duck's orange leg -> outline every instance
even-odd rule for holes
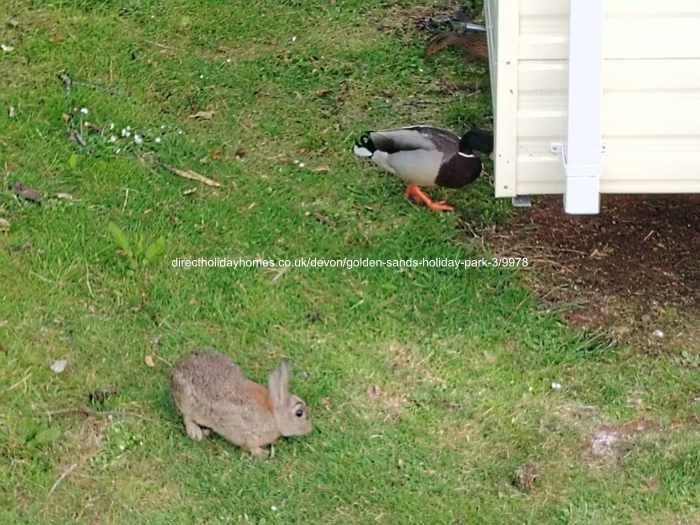
[[[435,202],[416,185],[407,185],[404,196],[411,199],[417,203],[423,203],[430,209],[434,211],[442,211],[451,212],[455,209],[444,201]]]

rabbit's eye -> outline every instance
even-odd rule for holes
[[[300,417],[299,418],[303,417],[304,413],[304,410],[301,408],[295,412],[296,417]]]

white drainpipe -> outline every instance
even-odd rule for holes
[[[566,176],[566,188],[564,201],[565,211],[570,214],[598,214],[600,207],[600,178],[602,170],[602,154],[604,147],[602,141],[602,87],[604,0],[571,0],[570,22],[568,130],[567,140],[562,150]]]

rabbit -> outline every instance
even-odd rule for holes
[[[253,456],[264,457],[268,453],[263,447],[274,442],[281,436],[299,436],[309,434],[312,429],[308,407],[299,397],[290,394],[288,388],[290,373],[289,363],[285,359],[268,377],[268,388],[247,379],[239,367],[226,356],[212,349],[203,349],[192,353],[179,361],[171,373],[171,385],[174,402],[183,417],[187,435],[192,439],[198,441],[209,434],[209,429],[235,445],[249,451]]]

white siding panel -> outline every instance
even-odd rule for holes
[[[517,144],[518,86],[518,66],[519,62],[518,47],[519,23],[520,18],[515,3],[512,8],[499,9],[497,21],[498,46],[496,66],[497,70],[497,82],[495,88],[498,107],[495,116],[495,168],[498,173],[498,181],[495,187],[496,197],[507,197],[516,195]]]
[[[700,2],[696,0],[668,0],[661,2],[657,0],[606,0],[606,13],[610,15],[642,16],[685,15],[700,15]],[[520,9],[521,15],[530,16],[550,16],[554,15],[569,16],[569,0],[520,0]]]
[[[626,10],[621,7],[616,11],[610,6],[606,8],[606,15],[603,53],[605,58],[636,59],[641,58],[700,58],[700,39],[695,37],[700,26],[700,1],[693,11],[680,12],[671,7],[675,2],[668,2],[666,8],[655,13],[650,11],[642,17],[636,9],[635,3],[630,0]],[[568,59],[568,1],[553,1],[551,8],[546,15],[520,11],[520,38],[519,53],[521,59]],[[553,8],[562,4],[566,6],[565,13]]]
[[[679,181],[685,184],[695,182],[700,183],[700,152],[683,154],[673,153],[673,162],[669,162],[669,155],[642,156],[605,154],[603,160],[603,170],[602,181],[608,181],[622,184],[624,182],[636,182],[642,180],[655,180],[659,179]],[[527,183],[545,182],[559,179],[563,182],[565,176],[561,162],[554,154],[544,157],[520,158],[518,165],[518,184]]]
[[[700,59],[673,60],[665,59],[647,59],[643,60],[605,60],[603,66],[603,74],[606,92],[618,90],[639,91],[664,90],[668,91],[689,90],[700,90]],[[549,92],[568,95],[568,63],[564,60],[521,60],[519,67],[519,91],[521,95],[536,91],[544,95]]]
[[[700,135],[700,97],[698,92],[693,92],[692,96],[687,96],[682,92],[655,93],[645,96],[632,92],[617,92],[605,96],[603,103],[603,134],[608,135],[634,136],[675,135]],[[519,138],[546,137],[557,136],[563,139],[566,135],[567,123],[567,106],[560,103],[561,98],[554,95],[547,100],[543,100],[540,108],[535,110],[536,100],[528,100],[525,104],[533,109],[523,109],[518,112],[517,126]],[[676,98],[676,103],[668,104],[671,98]],[[521,101],[526,101],[525,97],[521,97]]]
[[[700,193],[700,0],[606,0],[606,17],[603,72],[604,86],[603,115],[603,140],[607,149],[603,156],[602,193]],[[499,0],[487,0],[487,23],[490,27],[493,93],[500,98],[494,112],[496,127],[496,196],[561,193],[565,190],[565,177],[561,159],[551,151],[551,144],[565,142],[567,133],[568,80],[568,26],[569,0],[503,0],[499,13]],[[506,63],[513,60],[518,64],[515,78]],[[501,74],[510,77],[502,82]]]

